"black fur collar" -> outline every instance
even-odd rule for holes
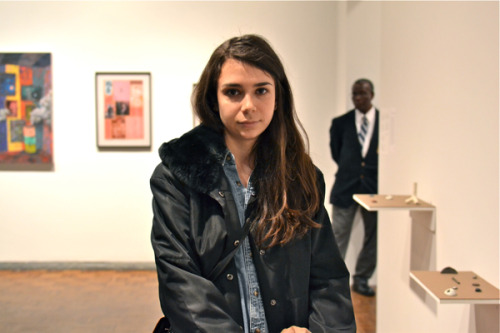
[[[222,134],[205,126],[201,125],[196,127],[179,138],[171,140],[170,142],[162,144],[159,150],[159,154],[163,164],[167,166],[175,176],[189,187],[207,194],[218,182],[223,173],[222,166],[222,162],[226,155],[227,151]]]

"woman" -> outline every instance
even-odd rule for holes
[[[324,181],[321,172],[315,168],[306,151],[304,141],[299,131],[300,124],[296,117],[291,90],[282,63],[267,41],[255,34],[229,39],[215,50],[205,68],[193,93],[193,107],[202,124],[180,137],[162,145],[160,149],[161,162],[151,177],[154,213],[152,239],[158,275],[161,306],[174,332],[315,332],[356,332],[349,287],[349,275],[335,243],[329,218],[324,207]]]

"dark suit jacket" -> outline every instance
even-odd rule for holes
[[[378,147],[379,125],[379,111],[376,109],[375,125],[367,154],[364,159],[361,154],[361,146],[358,140],[357,132],[355,122],[355,110],[351,110],[344,115],[334,118],[330,130],[330,147],[332,156],[338,167],[334,185],[331,192],[330,199],[331,204],[341,207],[348,207],[354,203],[353,194],[375,194],[378,190]]]

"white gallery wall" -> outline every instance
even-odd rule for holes
[[[445,1],[395,2],[353,1],[337,3],[336,56],[337,89],[337,96],[346,96],[346,101],[338,100],[337,110],[350,108],[349,92],[352,82],[359,77],[372,78],[375,84],[375,104],[381,111],[379,194],[411,194],[414,182],[418,183],[418,196],[436,206],[436,232],[422,231],[422,226],[413,221],[408,211],[384,211],[379,213],[379,252],[376,278],[377,290],[377,332],[499,332],[499,305],[440,305],[410,281],[409,270],[426,262],[428,270],[440,270],[447,266],[466,271],[474,271],[495,286],[500,287],[499,221],[499,2]],[[359,222],[355,227],[353,236],[356,243],[350,245],[346,261],[352,272],[363,234]]]
[[[149,238],[151,219],[149,176],[159,160],[156,152],[161,143],[178,136],[192,127],[189,98],[192,87],[214,48],[230,36],[247,33],[258,33],[267,37],[284,60],[294,92],[298,112],[309,135],[313,160],[324,171],[327,189],[331,188],[336,168],[330,156],[328,132],[331,119],[350,108],[350,84],[361,75],[373,79],[376,86],[375,102],[383,117],[380,153],[380,193],[410,194],[414,182],[418,182],[418,196],[436,206],[436,234],[430,247],[436,271],[446,266],[474,271],[496,286],[500,286],[499,229],[499,10],[497,1],[419,2],[332,1],[310,2],[1,2],[0,12],[5,13],[0,22],[0,52],[52,52],[53,65],[54,171],[0,171],[0,262],[53,261],[153,261]],[[430,305],[410,289],[409,273],[412,225],[409,212],[384,212],[379,215],[379,263],[377,271],[377,332],[480,332],[480,323],[498,319],[498,307],[483,321],[480,316],[486,311],[471,305]],[[95,72],[152,72],[153,146],[149,152],[99,152],[95,140]],[[347,264],[352,271],[356,248],[348,250]]]
[[[389,211],[380,214],[378,283],[380,296],[377,304],[377,332],[499,332],[499,307],[462,304],[438,305],[428,297],[423,297],[409,288],[408,270],[413,262],[409,256],[425,261],[425,256],[429,257],[429,270],[440,270],[449,265],[460,271],[473,271],[499,288],[499,39],[499,2],[397,2],[381,4],[381,44],[380,84],[384,89],[379,101],[385,112],[383,134],[385,148],[381,146],[380,165],[380,193],[411,194],[414,182],[418,182],[418,196],[436,206],[436,231],[415,247],[415,234],[422,233],[421,226],[413,225],[409,213]]]
[[[379,98],[384,87],[380,85],[381,43],[381,7],[379,2],[339,1],[335,3],[335,40],[336,46],[335,51],[336,57],[335,71],[337,75],[335,82],[335,97],[334,116],[338,116],[352,109],[351,92],[352,85],[358,78],[369,78],[375,85],[375,94],[372,104],[380,110]],[[346,254],[345,261],[350,272],[354,275],[357,257],[362,248],[364,233],[364,228],[359,211],[354,221],[350,240]],[[369,281],[370,285],[377,285],[377,269]],[[327,172],[334,175],[337,167],[332,161],[333,172]],[[328,202],[328,208],[331,214],[332,208]]]
[[[328,149],[328,120],[333,112],[333,92],[335,87],[334,56],[334,2],[116,2],[16,2],[0,2],[0,10],[5,16],[0,22],[0,52],[52,52],[53,92],[54,170],[49,172],[15,171],[0,171],[0,258],[0,262],[15,261],[153,261],[153,255],[149,239],[152,215],[149,178],[159,159],[156,151],[162,143],[178,136],[192,128],[190,93],[212,51],[227,38],[246,33],[257,33],[267,37],[284,61],[295,94],[297,110],[310,137],[312,155],[319,167],[324,170],[330,185],[333,180]],[[95,111],[95,72],[152,72],[152,118],[153,148],[147,152],[101,152],[96,148]]]

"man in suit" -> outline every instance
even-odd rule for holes
[[[341,255],[345,258],[354,219],[356,212],[360,208],[364,226],[364,236],[363,245],[357,259],[352,290],[366,296],[374,296],[376,292],[367,284],[376,267],[377,243],[377,213],[367,211],[353,200],[353,194],[375,194],[378,190],[378,142],[379,112],[372,104],[374,89],[373,83],[367,79],[359,79],[352,85],[352,99],[355,109],[333,119],[330,131],[330,146],[332,156],[338,167],[329,202],[333,205],[333,229]]]

